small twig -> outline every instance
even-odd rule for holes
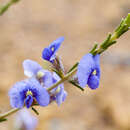
[[[0,16],[4,14],[8,9],[8,8],[17,2],[21,0],[10,0],[8,3],[3,6],[0,6]]]

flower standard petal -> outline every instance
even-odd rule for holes
[[[50,61],[53,61],[55,59],[56,55],[57,52],[60,47],[61,43],[64,41],[64,37],[61,37],[56,40],[52,42],[54,43],[51,43],[50,48],[51,49],[53,53],[51,57],[50,56]],[[53,50],[53,48],[54,48],[54,49]]]
[[[78,81],[80,85],[80,86],[84,88],[86,85],[88,81],[89,77],[92,72],[95,65],[94,61],[93,60],[93,55],[89,53],[84,56],[83,57],[80,61],[78,67],[77,71]]]
[[[41,82],[42,82],[44,86],[48,88],[49,87],[52,85],[53,85],[52,76],[51,72],[47,70],[44,70],[37,62],[30,60],[25,60],[23,63],[24,73],[25,75],[31,78],[32,77],[38,78],[36,79]]]
[[[29,60],[24,60],[23,65],[24,70],[24,74],[29,77],[31,77],[37,74],[38,71],[42,69],[42,67],[36,62],[32,60],[31,60],[27,59]]]
[[[56,52],[57,52],[61,44],[64,40],[64,37],[61,37],[57,39],[51,43],[48,47],[43,50],[42,54],[42,58],[48,61],[53,62],[53,60],[54,60],[56,56]]]

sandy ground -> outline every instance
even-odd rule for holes
[[[0,112],[4,112],[10,109],[8,91],[15,82],[26,78],[23,73],[22,62],[26,59],[30,59],[35,60],[42,64],[41,53],[42,49],[47,46],[51,42],[61,36],[65,36],[65,40],[58,53],[64,60],[63,61],[66,70],[68,69],[85,54],[91,49],[95,41],[99,43],[104,40],[108,32],[112,32],[119,23],[122,17],[125,17],[130,11],[130,0],[56,0],[21,0],[19,3],[11,7],[4,15],[0,17],[0,73]],[[36,130],[130,130],[130,36],[130,32],[128,32],[121,37],[116,45],[112,47],[106,52],[104,54],[101,59],[101,64],[102,70],[101,81],[99,89],[93,91],[88,88],[83,92],[66,83],[65,87],[68,92],[68,96],[65,102],[59,107],[55,104],[53,104],[45,108],[38,108],[40,114],[38,118],[39,120],[39,124]],[[10,116],[7,122],[0,124],[0,130],[13,130],[13,116]],[[1,0],[0,4],[4,4],[8,0]]]

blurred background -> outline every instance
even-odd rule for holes
[[[101,43],[107,36],[108,32],[112,32],[119,23],[122,17],[125,17],[130,11],[130,0],[58,0],[21,0],[20,2],[10,7],[8,11],[2,16],[0,16],[0,113],[7,111],[11,108],[9,102],[8,91],[15,82],[26,78],[23,73],[22,62],[26,59],[32,59],[42,64],[41,53],[44,47],[48,46],[51,42],[61,36],[65,36],[65,40],[58,53],[64,60],[63,61],[66,70],[68,69],[85,54],[92,48],[95,42]],[[101,67],[102,71],[100,87],[96,90],[91,90],[88,88],[83,92],[76,88],[66,83],[65,84],[65,88],[68,92],[68,96],[65,102],[59,107],[55,103],[44,108],[38,108],[40,115],[38,116],[39,122],[36,130],[130,130],[130,32],[126,32],[118,41],[117,44],[113,46],[102,55],[101,62]],[[0,124],[0,130],[13,130],[13,118],[15,115],[10,116],[8,121]],[[5,4],[9,0],[0,0],[0,4]]]

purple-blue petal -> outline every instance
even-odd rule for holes
[[[84,88],[86,85],[88,81],[89,77],[92,72],[94,67],[95,67],[95,64],[93,59],[93,55],[89,53],[84,56],[83,57],[80,61],[78,67],[77,71],[78,81],[80,85],[80,86]]]
[[[50,91],[52,95],[51,100],[55,100],[58,105],[58,106],[63,102],[64,102],[67,96],[67,93],[64,89],[64,88],[63,84],[58,85],[56,88],[55,88]],[[54,71],[53,73],[53,84],[54,84],[60,80],[61,79]]]
[[[59,107],[63,101],[64,102],[67,96],[67,93],[64,89],[64,87],[60,87],[60,92],[56,94],[56,101],[58,105]]]
[[[27,130],[35,130],[38,123],[38,119],[29,112],[29,110],[28,110],[24,108],[24,109],[21,110],[17,113],[15,122],[16,128],[20,129],[21,127],[21,129],[24,128]]]
[[[68,95],[66,91],[64,89],[64,95],[63,93],[62,101],[64,102],[67,96]]]
[[[53,73],[53,84],[54,84],[60,80],[61,79],[54,71]],[[51,90],[51,94],[52,92],[54,94],[56,91],[58,87],[63,87],[65,85],[61,84],[59,85],[55,88]]]
[[[56,89],[60,89],[60,90],[56,95],[55,99],[57,104],[58,104],[58,106],[63,102],[64,102],[67,96],[67,93],[64,89],[64,85],[63,84],[59,84],[61,85],[57,85],[59,86],[55,88],[50,92],[54,93],[58,90]],[[58,82],[61,78],[54,72],[53,75],[53,79],[54,83]]]
[[[33,101],[33,97],[30,95],[28,95],[25,100],[25,104],[27,108],[30,108],[31,104],[32,106]]]
[[[37,95],[35,96],[36,100],[40,106],[47,106],[50,102],[50,98],[49,94],[45,88],[41,87],[38,89]]]
[[[95,66],[93,70],[96,70],[96,74],[93,74],[93,71],[89,78],[88,82],[88,86],[92,89],[95,89],[99,87],[100,79],[100,55],[98,54],[94,56],[93,57],[93,61],[94,59]]]
[[[25,105],[26,105],[28,109],[31,105],[33,100],[32,101],[32,97],[28,96],[30,97],[27,96],[26,98],[27,91],[31,91],[32,93],[33,98],[35,98],[39,104],[39,105],[43,106],[47,106],[49,104],[50,98],[50,97],[46,89],[41,86],[39,82],[36,78],[32,78],[16,83],[13,87],[9,92],[11,106],[14,107],[18,108],[22,108],[24,104],[24,100],[25,101]]]
[[[100,80],[100,72],[101,74],[100,70],[101,72],[100,67],[100,55],[98,54],[93,57],[95,64],[96,75]]]
[[[58,50],[61,44],[64,40],[64,37],[61,37],[57,39],[51,43],[48,47],[43,50],[42,54],[42,58],[51,62],[55,59],[56,55],[56,53]]]
[[[95,89],[99,87],[99,81],[100,81],[98,77],[95,75],[91,75],[89,78],[88,82],[88,86],[92,89]]]
[[[100,54],[96,54],[98,55],[93,56],[93,59],[95,63],[95,66],[100,66]]]
[[[52,56],[53,52],[48,48],[44,48],[43,52],[42,53],[42,58],[45,60],[50,61],[50,57]]]
[[[41,70],[41,71],[46,74],[42,77],[43,84],[45,88],[47,88],[53,85],[53,77],[51,72],[46,70]]]
[[[24,105],[24,100],[25,96],[24,91],[26,91],[26,83],[23,81],[19,82],[18,82],[10,89],[9,93],[10,99],[10,103],[13,108],[22,108]]]
[[[54,72],[53,73],[53,77],[54,81],[53,79],[54,83],[55,83],[60,80],[62,79]]]
[[[26,59],[28,60],[24,60],[23,65],[24,70],[24,74],[29,77],[35,76],[39,70],[43,69],[42,68],[38,63],[32,60]]]
[[[50,57],[50,61],[53,61],[55,59],[56,55],[57,52],[60,47],[62,42],[64,41],[64,37],[61,37],[51,43],[49,47],[50,49],[53,48],[54,48],[54,50],[52,56]]]
[[[40,85],[40,84],[36,78],[32,78],[28,80],[29,84],[29,91],[30,89],[33,94],[33,97],[37,99],[36,100],[40,106],[47,106],[48,105],[50,101],[50,97],[48,91]]]

